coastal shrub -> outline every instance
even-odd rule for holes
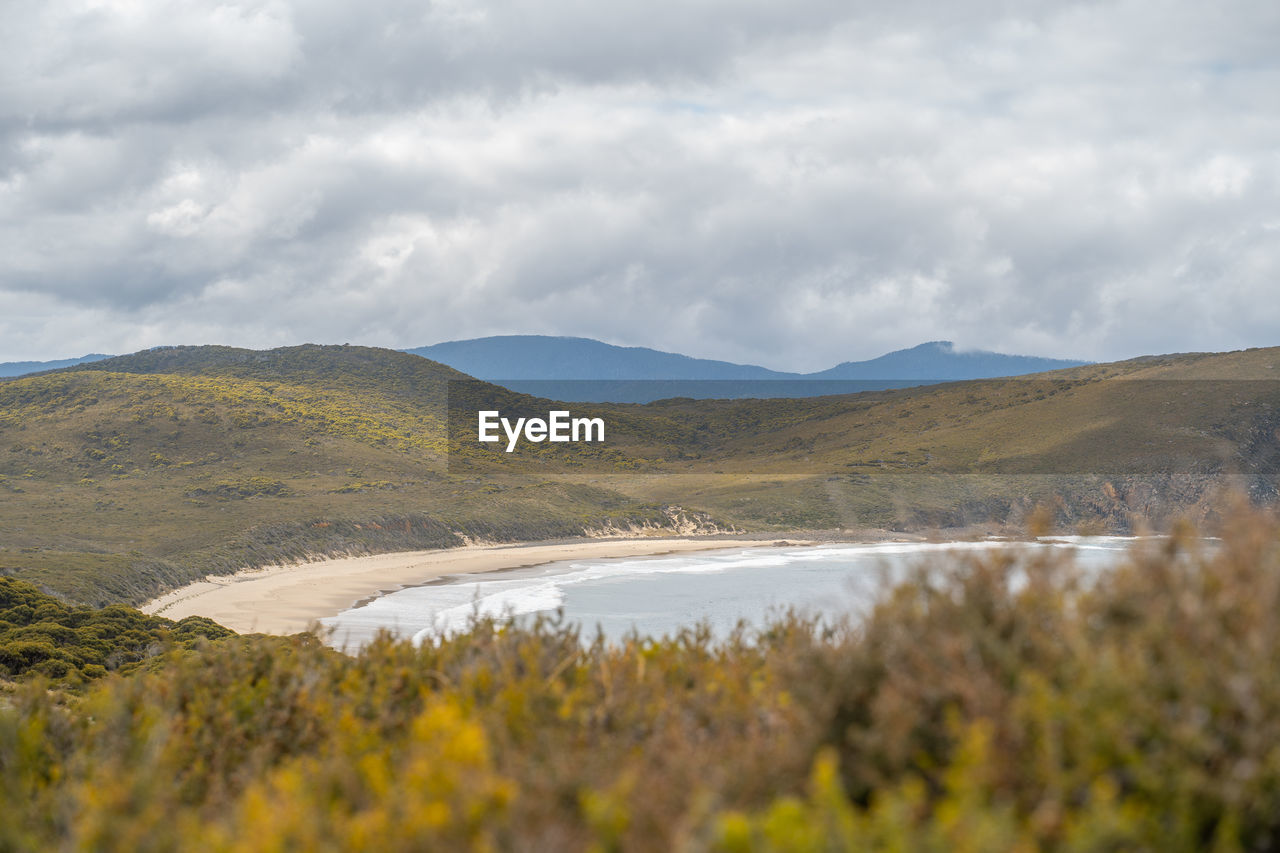
[[[202,641],[232,636],[232,632],[204,617],[187,617],[179,622],[148,615],[118,604],[99,609],[67,605],[26,582],[0,576],[0,678],[19,679],[39,674],[61,687],[75,688],[112,670],[127,670],[169,648],[191,649]]]
[[[1135,545],[1122,566],[1086,575],[1058,552],[970,552],[925,563],[859,621],[828,625],[793,613],[718,640],[702,625],[669,636],[607,643],[553,617],[518,625],[481,617],[466,634],[415,645],[385,635],[348,657],[313,636],[228,638],[165,651],[151,666],[99,679],[73,701],[37,681],[12,689],[0,709],[0,849],[182,850],[378,849],[625,850],[1265,850],[1280,845],[1280,535],[1275,520],[1243,511],[1208,546],[1189,529]],[[46,603],[28,598],[8,608],[30,626],[50,622]],[[46,644],[56,648],[70,636],[50,627]]]

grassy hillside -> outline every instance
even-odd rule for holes
[[[449,473],[445,413],[447,383],[462,374],[411,355],[357,348],[299,347],[264,354],[224,348],[189,348],[155,351],[0,384],[0,568],[81,602],[137,601],[205,574],[324,553],[458,545],[467,537],[511,540],[580,536],[586,527],[664,521],[661,511],[598,487],[502,471],[486,476]]]
[[[815,526],[940,526],[1001,520],[1045,499],[1056,504],[1059,524],[1098,522],[1122,530],[1139,518],[1164,523],[1188,509],[1202,522],[1210,519],[1215,491],[1224,484],[1249,493],[1258,503],[1275,501],[1280,473],[1280,381],[1280,348],[1236,353],[1174,356],[1083,367],[1015,380],[988,380],[812,400],[764,401],[668,401],[645,408],[697,429],[705,438],[693,447],[694,461],[670,459],[665,470],[690,473],[682,479],[687,499],[741,523],[797,521]]]
[[[1280,422],[1280,349],[1166,357],[1076,368],[1018,380],[989,380],[807,400],[662,401],[646,405],[573,404],[573,413],[605,418],[609,437],[604,446],[526,445],[513,454],[475,442],[474,412],[482,406],[513,415],[545,415],[555,404],[468,379],[450,368],[408,354],[366,348],[305,346],[262,352],[216,347],[166,348],[0,383],[0,569],[82,603],[136,602],[205,574],[320,554],[451,546],[472,539],[548,539],[607,529],[668,526],[677,515],[709,529],[920,528],[1019,522],[1038,504],[1049,505],[1058,525],[1124,529],[1140,518],[1164,523],[1183,512],[1211,522],[1215,492],[1227,483],[1245,489],[1258,503],[1274,500],[1280,460],[1276,437]]]
[[[1087,577],[1056,552],[1017,563],[1004,551],[932,563],[882,600],[861,625],[820,626],[792,617],[714,644],[705,629],[609,647],[547,620],[525,629],[483,620],[466,635],[416,645],[382,639],[353,656],[338,654],[311,636],[226,638],[169,651],[141,671],[102,677],[81,694],[52,690],[37,678],[0,695],[0,850],[626,850],[752,851],[891,850],[929,851],[1272,850],[1280,843],[1280,533],[1274,521],[1241,513],[1210,552],[1185,528],[1167,542],[1136,547],[1125,564],[1099,576]]]

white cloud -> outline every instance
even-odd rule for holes
[[[1279,7],[1247,1],[1106,0],[1084,3],[798,3],[469,0],[286,3],[42,3],[0,22],[0,305],[0,358],[29,358],[202,340],[261,347],[308,340],[406,346],[499,332],[578,334],[784,368],[814,369],[934,338],[963,345],[1088,358],[1279,343],[1280,311],[1271,307],[1280,257],[1272,229],[1280,217]]]

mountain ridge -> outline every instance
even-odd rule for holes
[[[0,362],[0,378],[9,377],[14,377],[86,363],[112,358],[111,354],[91,353],[80,357],[42,361],[24,361]]]
[[[460,371],[516,391],[573,402],[646,403],[674,396],[701,399],[800,398],[907,387],[940,382],[1015,376],[1080,366],[1088,362],[977,351],[958,351],[951,342],[935,341],[888,353],[871,360],[844,362],[826,370],[810,373],[782,372],[759,366],[698,358],[641,347],[622,347],[587,338],[513,335],[453,341],[403,350],[453,366]]]
[[[700,358],[643,347],[623,347],[588,338],[566,336],[508,335],[450,341],[402,350],[441,362],[478,378],[487,380],[572,379],[622,380],[673,379],[751,380],[794,378],[798,376],[757,366]]]
[[[907,349],[899,350],[868,360],[844,362],[831,368],[805,375],[817,379],[916,379],[936,381],[1001,378],[1082,366],[1089,363],[1083,361],[1008,354],[982,350],[959,351],[951,341],[930,341]]]
[[[485,381],[546,379],[551,380],[786,380],[809,379],[977,379],[1020,375],[1086,365],[1085,361],[1009,354],[980,350],[958,350],[951,341],[931,341],[862,361],[846,361],[825,370],[805,373],[774,370],[763,366],[700,358],[643,347],[618,346],[589,338],[567,336],[505,335],[450,341],[402,350],[442,362]]]
[[[950,341],[931,341],[862,361],[847,361],[821,371],[807,373],[780,371],[757,365],[694,357],[640,346],[620,346],[589,338],[568,336],[510,335],[457,340],[400,350],[445,364],[476,378],[502,383],[595,382],[624,383],[726,383],[716,384],[629,386],[520,385],[515,390],[555,397],[557,392],[584,392],[581,398],[605,402],[645,402],[665,396],[721,397],[816,396],[904,386],[915,383],[1012,376],[1082,365],[1089,362],[978,351],[958,351]],[[94,353],[76,358],[0,363],[0,378],[12,378],[123,357]],[[188,346],[158,346],[126,356],[186,350]],[[829,383],[852,381],[877,383],[865,386],[835,385]],[[620,397],[622,387],[631,392]]]

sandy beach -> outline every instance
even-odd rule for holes
[[[335,615],[364,599],[443,577],[532,566],[563,560],[641,556],[740,547],[744,543],[723,539],[618,539],[562,543],[471,546],[451,549],[392,553],[325,560],[245,571],[229,576],[212,576],[169,593],[143,605],[142,611],[176,620],[192,615],[205,616],[240,633],[290,634],[306,630],[318,619]]]

